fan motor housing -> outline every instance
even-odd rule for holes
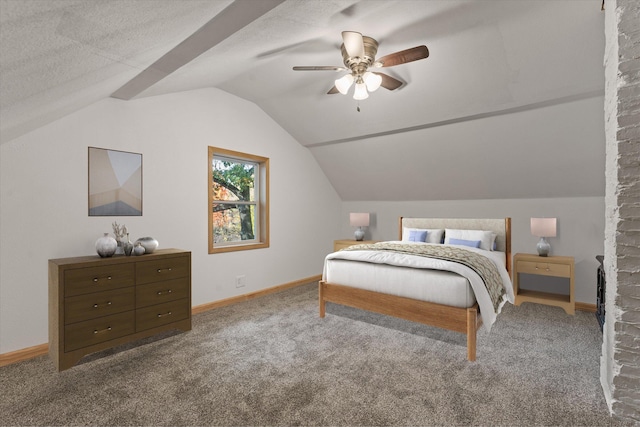
[[[366,36],[362,36],[364,47],[364,58],[354,57],[350,57],[347,52],[343,43],[341,46],[341,52],[345,66],[357,73],[362,73],[374,63],[378,47],[378,42],[373,38]]]

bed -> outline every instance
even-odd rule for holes
[[[330,302],[417,322],[466,334],[467,338],[467,360],[476,361],[476,333],[482,325],[489,331],[505,302],[514,302],[511,281],[511,218],[487,219],[406,218],[399,217],[399,240],[365,245],[356,245],[328,255],[325,259],[322,279],[319,283],[319,313],[321,318],[325,318],[325,303]]]

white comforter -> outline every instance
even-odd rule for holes
[[[469,282],[475,294],[482,316],[485,329],[489,331],[506,301],[514,303],[513,289],[510,277],[505,267],[504,253],[488,251],[464,246],[452,245],[463,248],[480,254],[490,259],[497,267],[502,279],[505,295],[498,308],[495,312],[488,292],[481,277],[472,269],[464,265],[455,262],[421,256],[397,253],[389,251],[356,250],[340,251],[329,254],[325,259],[339,259],[363,262],[421,269],[433,269],[453,272],[465,277]],[[412,245],[433,245],[428,243],[400,242],[390,242]],[[323,280],[326,280],[326,262],[323,273]]]

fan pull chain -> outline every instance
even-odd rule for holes
[[[358,112],[362,111],[360,109],[360,104],[358,99],[357,106],[357,112]]]

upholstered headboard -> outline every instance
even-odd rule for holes
[[[485,230],[494,232],[497,236],[496,239],[497,251],[505,252],[506,258],[506,265],[507,271],[511,272],[511,218],[487,219],[447,218],[410,218],[400,217],[399,222],[399,241],[402,237],[403,227],[411,228],[432,229],[446,229]]]

